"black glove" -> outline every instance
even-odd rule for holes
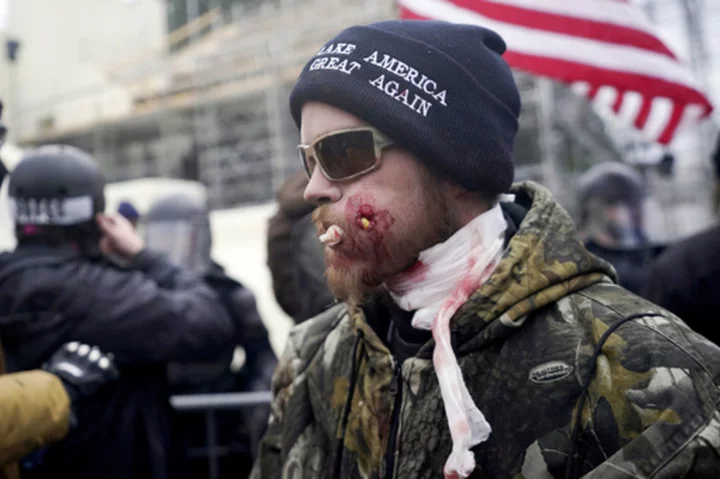
[[[76,342],[66,344],[57,351],[43,367],[43,369],[59,377],[65,387],[72,402],[84,397],[91,396],[102,386],[108,382],[115,380],[120,375],[113,361],[112,355],[104,355],[98,348]]]

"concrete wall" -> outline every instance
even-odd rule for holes
[[[4,77],[0,85],[0,97],[8,98],[14,109],[7,121],[12,124],[14,138],[34,137],[43,131],[39,124],[45,119],[52,122],[54,131],[90,125],[98,118],[124,115],[130,110],[130,98],[126,87],[114,82],[108,73],[116,66],[163,47],[166,36],[165,4],[163,0],[146,0],[134,2],[119,0],[8,0],[10,6],[6,35],[21,41],[17,64],[8,65],[3,54],[0,65],[0,77]]]

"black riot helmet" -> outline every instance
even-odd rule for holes
[[[644,183],[641,175],[628,165],[616,162],[607,162],[595,165],[582,175],[579,180],[578,196],[581,209],[581,226],[585,235],[607,247],[620,248],[620,249],[642,247],[646,240],[643,227],[642,207],[645,196]]]
[[[105,180],[94,158],[87,153],[77,148],[65,145],[46,145],[26,152],[11,174],[9,185],[9,201],[16,226],[16,232],[19,242],[30,241],[39,241],[52,244],[59,244],[73,242],[85,250],[96,246],[100,238],[100,233],[95,220],[96,214],[104,211],[105,205],[104,188]]]
[[[148,249],[165,253],[173,263],[189,268],[199,274],[207,273],[211,265],[211,252],[212,240],[209,217],[205,203],[185,194],[180,193],[161,198],[152,205],[144,218],[145,244]]]

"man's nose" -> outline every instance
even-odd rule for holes
[[[317,205],[328,202],[337,202],[343,195],[338,183],[329,180],[325,177],[317,166],[316,166],[313,171],[308,184],[304,192],[304,200]]]

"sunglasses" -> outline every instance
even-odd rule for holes
[[[308,145],[298,145],[298,152],[309,179],[312,175],[317,164],[321,172],[329,181],[343,181],[352,179],[365,174],[378,168],[381,162],[382,150],[392,145],[393,141],[379,131],[371,127],[360,127],[331,132],[316,139]]]

